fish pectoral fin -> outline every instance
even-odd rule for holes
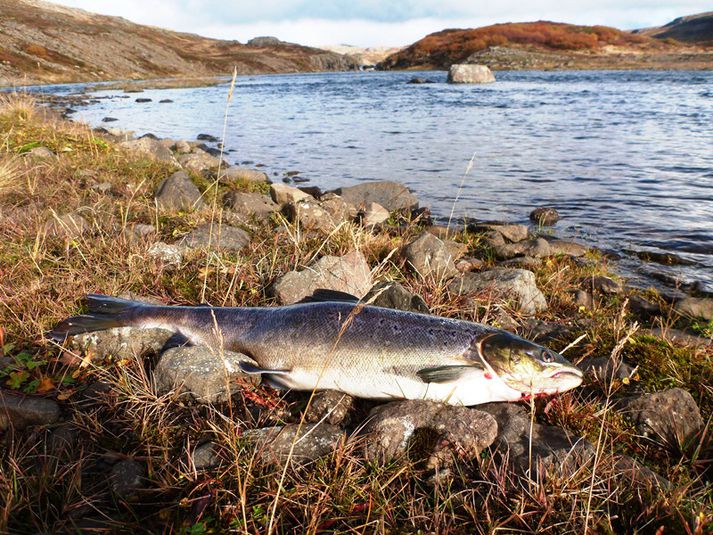
[[[416,372],[417,376],[425,383],[447,383],[455,381],[463,377],[469,370],[478,369],[481,367],[469,365],[452,365],[450,366],[445,366],[426,368],[420,370]]]
[[[328,302],[344,302],[357,303],[361,300],[358,297],[348,293],[329,289],[316,289],[312,294],[299,301],[299,303]]]
[[[250,363],[246,361],[239,361],[239,367],[242,372],[248,374],[259,374],[286,375],[290,373],[290,370],[269,369],[261,368]]]

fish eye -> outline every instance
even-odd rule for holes
[[[546,349],[543,349],[541,353],[541,359],[546,363],[550,363],[554,362],[554,356],[551,352]]]

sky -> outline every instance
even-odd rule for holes
[[[426,0],[257,0],[60,0],[55,3],[108,15],[122,16],[134,22],[194,33],[209,37],[245,42],[255,36],[273,35],[283,40],[312,46],[346,44],[364,47],[408,45],[430,33],[447,28],[469,28],[504,22],[520,22],[543,20],[591,25],[599,24],[628,29],[662,25],[677,17],[711,10],[711,0]]]

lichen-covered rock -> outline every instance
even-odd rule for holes
[[[392,281],[385,281],[375,285],[364,298],[364,301],[373,305],[387,308],[428,314],[430,312],[428,306],[421,296],[412,293],[405,289],[400,283]]]
[[[410,267],[422,278],[433,277],[437,279],[445,279],[453,277],[459,273],[455,266],[456,255],[454,249],[429,232],[424,232],[405,247],[403,251],[403,255],[406,259]]]
[[[221,351],[202,346],[191,346],[171,348],[163,353],[154,371],[156,383],[160,390],[165,392],[176,389],[202,403],[212,403],[224,401],[241,388],[239,382],[246,383],[253,383],[259,381],[258,376],[245,374],[240,370],[240,362],[246,362],[257,367],[257,363],[245,355],[228,351]]]
[[[253,216],[259,219],[266,219],[279,210],[279,206],[272,201],[270,197],[259,193],[251,193],[245,192],[231,191],[226,193],[223,199],[224,206],[237,213],[246,217]]]
[[[295,203],[302,200],[310,200],[316,202],[316,200],[310,195],[297,188],[282,184],[276,183],[270,185],[270,196],[275,203],[281,206],[291,203]]]
[[[363,255],[357,251],[353,251],[341,257],[325,256],[310,266],[300,271],[291,271],[279,278],[272,287],[273,294],[277,297],[281,304],[290,304],[295,303],[312,294],[316,290],[321,288],[335,290],[352,294],[360,298],[367,294],[372,285],[370,268]]]
[[[448,74],[448,83],[477,84],[491,83],[496,81],[495,77],[490,69],[486,65],[468,64],[452,64]]]
[[[366,458],[371,461],[386,462],[407,453],[413,460],[425,460],[428,468],[445,468],[452,462],[453,454],[470,458],[477,457],[483,449],[491,445],[497,436],[497,425],[493,417],[474,408],[447,405],[428,401],[408,400],[394,402],[376,407],[372,410],[362,432],[366,437],[364,444]]]
[[[324,421],[332,425],[339,425],[346,419],[353,406],[354,400],[352,397],[345,393],[333,390],[320,391],[315,392],[305,416],[305,421],[313,423]]]
[[[324,423],[317,424],[304,424],[300,426],[296,424],[251,430],[244,432],[243,437],[255,444],[259,458],[267,462],[284,463],[289,459],[292,463],[301,464],[308,463],[333,452],[345,439],[345,433],[337,426]]]
[[[331,214],[321,207],[320,203],[315,199],[310,197],[296,202],[287,204],[284,209],[289,220],[306,230],[315,230],[324,233],[328,233],[334,230],[339,224],[332,219]]]
[[[190,248],[203,249],[209,246],[214,250],[233,251],[239,251],[245,247],[250,243],[250,236],[245,230],[232,226],[215,224],[211,226],[210,224],[205,224],[196,228],[181,240],[181,245]]]
[[[124,357],[139,356],[151,353],[158,353],[174,334],[172,331],[156,328],[119,327],[107,330],[81,334],[73,337],[70,342],[70,347],[76,352],[90,354],[98,358],[103,358],[107,356]]]
[[[39,397],[30,396],[26,396],[0,389],[0,431],[4,431],[11,428],[16,430],[20,430],[30,426],[51,424],[57,421],[60,416],[60,410],[59,406],[55,401]]]
[[[544,296],[536,284],[534,273],[528,270],[504,268],[493,268],[495,269],[477,273],[468,273],[452,281],[449,286],[450,291],[461,295],[486,292],[497,298],[511,298],[517,301],[519,310],[525,314],[531,315],[546,309],[547,303]]]
[[[157,190],[155,196],[156,201],[159,209],[166,210],[177,210],[188,211],[200,208],[204,206],[204,202],[201,194],[197,187],[192,181],[186,172],[182,171],[178,171],[162,181]]]
[[[368,204],[373,202],[380,205],[390,212],[399,211],[410,211],[417,208],[419,203],[417,197],[404,185],[396,182],[388,181],[379,181],[375,182],[367,182],[353,186],[340,188],[336,191],[346,202],[358,208],[365,208]]]
[[[179,267],[183,261],[184,248],[179,246],[162,242],[156,242],[151,245],[147,251],[150,257],[161,262],[168,267]]]

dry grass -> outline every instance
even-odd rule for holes
[[[82,369],[66,365],[61,350],[45,341],[42,334],[58,320],[78,311],[87,292],[114,294],[131,292],[173,304],[208,303],[227,306],[275,304],[265,289],[282,273],[307,265],[321,255],[361,250],[379,280],[397,280],[424,298],[435,314],[493,323],[506,312],[527,332],[529,323],[507,302],[482,299],[475,305],[448,292],[443,280],[414,278],[395,252],[423,229],[417,221],[375,232],[345,223],[328,236],[309,234],[281,219],[245,224],[254,240],[242,253],[189,253],[180,269],[172,269],[147,256],[149,241],[130,236],[136,223],[156,224],[158,238],[172,243],[198,225],[220,218],[220,209],[170,214],[157,213],[152,196],[158,183],[173,170],[169,166],[129,157],[82,126],[49,120],[21,97],[20,104],[7,97],[0,108],[0,139],[9,176],[16,176],[17,155],[30,144],[48,147],[59,155],[52,162],[22,162],[22,176],[0,199],[0,344],[4,385],[58,399],[71,424],[19,433],[5,432],[0,450],[0,533],[73,532],[81,527],[114,532],[238,533],[289,532],[389,533],[393,532],[476,533],[512,532],[577,533],[668,532],[705,533],[712,525],[710,426],[696,447],[676,451],[636,436],[627,422],[612,407],[612,400],[634,386],[653,391],[676,385],[689,390],[707,415],[711,409],[711,349],[678,347],[634,331],[622,297],[599,298],[593,311],[576,309],[568,290],[595,274],[606,273],[606,262],[594,255],[586,265],[566,258],[551,258],[535,271],[551,307],[540,319],[566,326],[568,331],[549,343],[576,361],[595,356],[619,357],[639,367],[629,384],[613,378],[592,379],[581,389],[532,404],[533,422],[556,425],[593,442],[597,455],[566,473],[540,471],[534,480],[514,472],[498,453],[486,452],[478,459],[460,459],[448,477],[433,478],[415,459],[402,459],[383,466],[364,461],[356,434],[327,458],[306,467],[273,467],[242,435],[245,430],[286,421],[298,422],[309,395],[280,393],[265,387],[247,387],[226,403],[209,406],[193,404],[172,393],[159,393],[152,381],[149,359],[85,359]],[[148,485],[133,502],[117,499],[107,486],[107,475],[116,460],[137,459],[147,466]],[[627,454],[672,482],[665,493],[633,479],[619,456]],[[82,235],[68,237],[47,232],[47,224],[54,216],[80,212],[89,229]],[[217,445],[221,462],[215,469],[196,471],[189,454],[208,439]],[[469,254],[492,259],[480,236],[462,230],[451,237],[469,246]],[[70,447],[57,442],[65,427],[72,427]],[[107,182],[113,187],[108,195],[92,187]],[[370,404],[362,403],[355,411],[363,417]],[[671,315],[665,321],[674,326],[679,320]],[[195,176],[205,190],[211,185]]]

